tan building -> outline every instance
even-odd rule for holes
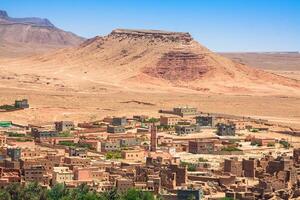
[[[67,167],[54,167],[53,171],[52,180],[52,184],[61,183],[69,182],[73,180],[74,175],[72,171]]]
[[[90,159],[86,158],[77,157],[73,156],[75,157],[65,157],[64,162],[66,165],[74,167],[72,166],[79,166],[84,167],[90,165]]]
[[[180,120],[180,118],[176,117],[160,116],[160,125],[169,126],[175,126]]]
[[[186,106],[182,107],[177,107],[173,108],[173,112],[178,115],[184,117],[182,116],[196,115],[198,111],[197,112],[197,108],[193,107]]]
[[[120,153],[122,154],[122,159],[123,159],[139,162],[145,162],[145,154],[144,150],[137,149],[135,150],[124,150]]]
[[[128,189],[133,188],[134,184],[132,180],[123,178],[121,179],[117,179],[116,182],[116,187],[118,191],[123,192],[127,191]]]
[[[3,147],[7,146],[6,145],[7,140],[5,139],[7,139],[6,135],[2,134],[0,134],[0,148]]]
[[[23,158],[27,158],[40,157],[41,155],[41,150],[38,148],[22,148],[21,153],[21,157]]]
[[[24,169],[24,178],[26,182],[37,182],[41,184],[42,185],[49,185],[50,181],[50,176],[48,175],[46,170],[44,166],[38,165],[36,166],[31,166],[30,168],[26,169]]]
[[[232,120],[234,121],[229,121],[229,124],[234,124],[236,128],[236,130],[245,130],[247,125],[249,124],[245,121],[243,120]]]

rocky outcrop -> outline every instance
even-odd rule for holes
[[[145,39],[158,41],[182,43],[188,43],[192,41],[193,39],[189,33],[185,32],[172,32],[153,30],[139,30],[121,29],[117,29],[113,31],[112,32],[109,36],[110,37],[124,39],[138,39],[145,40]]]
[[[196,41],[187,33],[146,30],[137,30],[117,29],[107,36],[93,38],[83,43],[77,48],[72,48],[35,58],[32,62],[49,66],[56,65],[66,69],[66,73],[73,73],[84,74],[86,80],[93,80],[97,82],[113,84],[135,89],[137,87],[150,88],[163,87],[168,88],[173,86],[191,89],[196,91],[225,93],[246,94],[255,89],[259,94],[267,92],[274,94],[280,93],[283,87],[290,93],[296,94],[300,87],[300,83],[294,80],[279,76],[243,65],[214,53]]]
[[[146,74],[154,77],[161,78],[171,81],[192,81],[200,78],[206,74],[210,69],[204,55],[194,53],[186,51],[171,51],[164,54],[154,68],[153,66],[145,68],[144,71]]]

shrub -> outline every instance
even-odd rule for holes
[[[225,147],[220,150],[222,151],[226,151],[230,152],[235,151],[242,151],[242,150],[236,147],[228,146],[230,147]]]
[[[70,141],[59,141],[59,145],[68,146],[72,147],[76,147],[76,144],[74,142]]]
[[[145,123],[155,123],[161,121],[157,118],[152,118],[154,117],[144,120]]]
[[[25,137],[25,135],[23,134],[21,134],[13,132],[7,132],[6,134],[10,137]]]
[[[283,140],[282,139],[279,143],[285,148],[287,149],[291,146],[287,141]]]
[[[198,162],[208,162],[208,160],[204,158],[200,157],[199,159],[198,157]]]
[[[263,146],[259,143],[257,143],[259,142],[255,140],[251,142],[251,145],[254,146]]]
[[[11,110],[15,110],[17,108],[13,105],[1,105],[0,108],[0,110],[11,111]]]
[[[72,137],[73,135],[68,131],[64,131],[66,132],[60,132],[58,135],[58,137]]]
[[[271,142],[270,142],[266,145],[269,147],[274,147],[275,145],[275,143]]]
[[[185,166],[186,166],[188,171],[196,171],[197,165],[196,164],[187,162],[181,161],[180,165],[184,167]]]
[[[121,159],[122,158],[121,151],[109,151],[111,152],[107,152],[105,155],[106,159]]]

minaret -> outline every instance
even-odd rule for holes
[[[156,152],[157,148],[157,128],[153,123],[150,127],[151,137],[151,149],[149,149],[153,152]]]

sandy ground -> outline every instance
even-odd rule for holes
[[[200,111],[207,112],[215,112],[240,115],[245,116],[254,116],[258,118],[270,119],[277,122],[282,122],[290,124],[296,127],[300,127],[300,98],[295,97],[255,96],[210,95],[202,94],[172,93],[174,92],[156,93],[146,93],[122,91],[91,93],[70,92],[42,90],[43,89],[31,90],[14,88],[0,87],[0,104],[8,104],[13,103],[15,99],[28,98],[30,103],[30,109],[6,113],[0,113],[0,120],[11,120],[22,123],[27,123],[44,122],[56,120],[65,120],[86,121],[98,119],[108,115],[126,115],[131,116],[134,114],[144,114],[152,116],[159,116],[158,109],[170,109],[175,106],[184,105],[196,106]],[[131,100],[140,101],[141,103],[130,102]],[[142,103],[150,103],[150,105]]]
[[[36,65],[29,68],[30,63],[24,63],[27,67],[22,67],[23,63],[19,61],[11,65],[6,65],[6,59],[1,58],[0,61],[0,104],[13,104],[15,99],[20,99],[25,98],[29,99],[30,109],[6,113],[0,113],[0,120],[10,120],[20,123],[36,123],[60,120],[88,121],[100,119],[108,115],[129,116],[140,114],[152,116],[159,116],[158,109],[171,109],[176,106],[187,105],[198,107],[199,111],[232,114],[244,116],[251,116],[271,120],[275,122],[287,124],[295,128],[300,128],[300,91],[294,91],[294,95],[287,95],[290,93],[282,86],[282,95],[247,93],[243,92],[242,95],[235,94],[204,92],[178,87],[177,88],[157,85],[147,87],[147,80],[141,79],[131,86],[115,81],[114,76],[106,78],[101,74],[88,74],[93,72],[94,67],[91,67],[89,72],[73,70],[67,67],[60,68],[56,66],[48,65]],[[279,74],[287,73],[285,68],[277,66],[271,69],[269,64],[267,69],[274,71]],[[300,79],[300,74],[294,66],[295,60],[294,58],[292,67],[294,79]],[[125,71],[122,74],[130,73]]]

